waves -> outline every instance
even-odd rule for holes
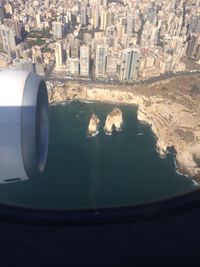
[[[178,175],[183,176],[186,178],[190,179],[195,187],[200,187],[200,185],[197,181],[193,179],[188,175],[182,172],[181,171],[180,167],[178,165],[175,156],[174,159],[175,170]]]
[[[76,101],[88,104],[95,103],[94,101],[90,100],[73,100],[71,101]]]
[[[98,129],[95,133],[87,133],[87,137],[89,138],[96,137],[99,133]]]
[[[73,99],[69,100],[68,100],[56,102],[53,102],[49,105],[53,106],[64,105],[76,102],[84,103],[88,104],[95,103],[95,102],[91,100],[92,101],[88,100],[84,100]]]

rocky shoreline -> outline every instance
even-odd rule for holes
[[[168,152],[168,149],[172,147],[176,151],[176,155],[175,159],[176,161],[176,165],[180,173],[186,174],[199,180],[200,176],[200,167],[195,159],[195,155],[198,160],[200,157],[200,145],[198,141],[193,140],[187,142],[186,140],[180,138],[180,135],[184,135],[187,137],[195,135],[193,132],[189,131],[188,126],[186,130],[178,125],[173,129],[169,124],[166,128],[166,125],[162,124],[162,118],[159,122],[159,115],[155,116],[151,116],[151,111],[144,107],[139,106],[137,116],[139,121],[147,123],[151,126],[152,131],[156,138],[156,148],[158,152],[161,157],[165,158]],[[180,120],[180,125],[182,122]]]
[[[176,161],[179,171],[192,177],[200,182],[200,108],[199,104],[191,100],[192,102],[192,109],[191,111],[190,98],[187,103],[188,107],[183,102],[184,97],[178,102],[178,96],[175,100],[175,93],[172,99],[159,94],[158,93],[152,96],[139,92],[134,87],[123,89],[124,88],[108,87],[104,88],[103,86],[96,87],[91,85],[90,87],[81,86],[80,84],[72,84],[62,87],[53,88],[55,89],[49,92],[49,99],[51,104],[74,99],[116,103],[133,104],[138,106],[137,116],[139,121],[144,122],[149,124],[156,138],[156,147],[158,152],[161,157],[165,157],[168,152],[168,148],[173,147],[176,152]],[[107,123],[105,125],[105,129],[109,134],[113,125]]]
[[[168,150],[168,145],[161,139],[163,138],[159,138],[159,134],[154,123],[148,113],[145,113],[143,108],[140,105],[138,108],[137,114],[137,118],[140,122],[148,124],[151,128],[154,135],[156,139],[156,149],[160,156],[160,157],[165,158]]]

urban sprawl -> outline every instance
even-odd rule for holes
[[[190,60],[196,63],[200,63],[200,0],[159,0],[155,1],[143,0],[89,0],[85,1],[63,0],[37,0],[33,1],[27,0],[0,0],[0,67],[12,67],[38,73],[46,78],[55,77],[66,79],[101,81],[118,81],[128,83],[160,76],[164,74],[182,72],[187,71],[186,61]]]

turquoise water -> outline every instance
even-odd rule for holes
[[[21,205],[44,208],[60,208],[71,209],[104,207],[117,206],[124,206],[158,200],[187,192],[196,189],[196,187],[192,180],[176,173],[175,168],[173,155],[169,154],[166,159],[161,159],[155,149],[155,139],[149,126],[141,124],[137,121],[137,107],[133,106],[118,105],[95,103],[84,103],[79,101],[52,106],[50,109],[51,120],[50,143],[47,167],[44,174],[29,181],[0,186],[0,202]],[[124,123],[122,131],[111,136],[105,135],[103,128],[107,114],[115,107],[119,107],[123,113]],[[100,118],[100,123],[99,134],[95,137],[91,138],[87,137],[87,128],[90,117],[93,112]]]

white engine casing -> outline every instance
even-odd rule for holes
[[[48,112],[48,101],[46,85],[40,76],[35,74],[13,69],[0,69],[0,183],[13,182],[19,180],[25,180],[34,177],[44,170],[46,164],[48,149],[48,135],[49,131]]]

